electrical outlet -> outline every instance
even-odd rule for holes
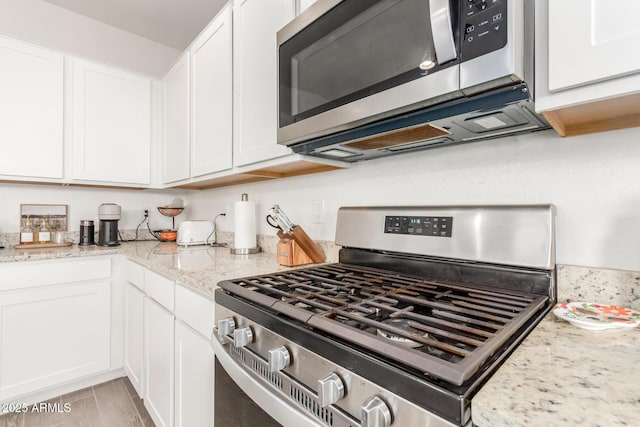
[[[323,224],[324,222],[325,204],[324,200],[312,200],[312,223],[317,224]]]

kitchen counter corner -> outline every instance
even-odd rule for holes
[[[637,425],[640,410],[640,384],[634,370],[640,363],[640,334],[638,328],[591,331],[577,328],[549,313],[482,388],[472,400],[472,416],[474,423],[481,427],[522,426],[594,426]]]

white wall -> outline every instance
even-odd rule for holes
[[[267,210],[277,202],[296,224],[301,224],[314,239],[333,240],[337,208],[346,205],[368,205],[517,204],[552,203],[557,206],[557,263],[640,270],[640,128],[569,138],[559,138],[551,130],[522,136],[455,146],[354,164],[351,169],[193,193],[188,197],[192,207],[190,218],[212,219],[215,214],[222,212],[245,191],[259,206],[259,234],[276,234],[264,221]],[[325,200],[325,224],[312,224],[312,200]],[[220,229],[233,231],[233,222],[222,217],[218,222]]]
[[[25,184],[8,184],[0,183],[0,200],[2,204],[0,210],[0,233],[14,233],[19,231],[19,220],[20,204],[59,204],[68,205],[68,230],[78,232],[80,220],[94,220],[98,225],[98,206],[102,203],[118,203],[122,209],[122,218],[119,224],[119,229],[134,229],[144,217],[144,210],[148,208],[150,215],[150,225],[152,229],[171,228],[171,219],[160,215],[156,208],[168,204],[176,197],[186,198],[184,192],[177,191],[127,190],[75,187],[50,186]],[[189,206],[183,213],[176,218],[176,225],[189,214]]]
[[[180,54],[177,50],[67,10],[41,0],[0,0],[0,34],[6,35],[90,59],[161,78]]]

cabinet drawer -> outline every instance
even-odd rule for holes
[[[176,286],[175,314],[177,318],[191,327],[207,339],[209,339],[214,325],[214,302],[207,298],[181,286]]]
[[[144,291],[145,287],[144,267],[128,259],[123,262],[122,271],[123,280],[132,284],[138,288]]]
[[[144,269],[144,274],[145,292],[150,297],[170,311],[174,311],[175,302],[175,298],[174,294],[175,290],[175,285],[173,281],[149,270]]]
[[[60,260],[7,263],[0,264],[0,291],[12,289],[88,281],[92,281],[111,278],[111,258],[101,258],[79,259],[75,258],[71,260]]]

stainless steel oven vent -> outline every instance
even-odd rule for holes
[[[252,360],[251,366],[254,371],[258,374],[264,379],[279,389],[283,388],[282,380],[277,374],[270,372],[266,366],[262,364],[259,364],[256,360]]]
[[[291,384],[289,395],[293,399],[307,410],[313,414],[327,425],[333,426],[333,414],[328,410],[322,407],[316,402],[317,398],[301,388]]]
[[[263,380],[263,384],[271,388],[272,391],[290,402],[305,413],[319,421],[321,424],[333,427],[356,427],[360,426],[359,421],[355,419],[333,404],[323,408],[317,402],[317,394],[304,385],[299,382],[283,371],[275,372],[271,373],[265,360],[247,348],[236,348],[232,345],[229,346],[231,356],[244,366],[250,369],[254,375]]]

